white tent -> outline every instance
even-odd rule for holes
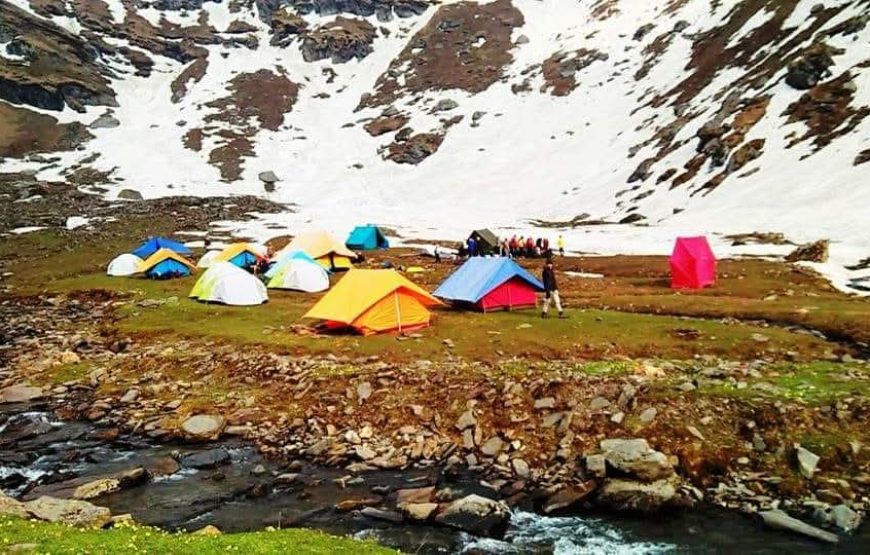
[[[197,268],[209,268],[213,263],[215,258],[219,255],[221,251],[217,250],[209,250],[204,253],[197,263]]]
[[[268,288],[297,290],[311,293],[324,291],[328,289],[330,285],[328,272],[316,262],[299,258],[294,258],[282,262],[272,276],[268,283]]]
[[[118,256],[109,263],[107,270],[107,275],[117,277],[131,276],[137,273],[140,264],[142,264],[143,260],[137,256],[127,253]]]
[[[217,262],[204,272],[191,291],[190,296],[204,302],[213,302],[237,306],[246,306],[262,304],[268,300],[268,294],[265,285],[253,275],[229,262]]]

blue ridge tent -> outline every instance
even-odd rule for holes
[[[545,290],[541,282],[509,258],[472,257],[446,279],[434,292],[433,296],[458,305],[463,305],[486,311],[533,307],[537,305],[537,293]]]
[[[298,250],[294,250],[279,255],[273,262],[263,276],[267,278],[271,278],[275,276],[286,263],[291,260],[303,260],[308,262],[317,263],[316,260],[303,251]]]
[[[357,226],[351,233],[346,242],[346,246],[353,250],[365,250],[384,249],[389,248],[389,243],[384,234],[377,226],[369,224],[364,226]]]
[[[132,254],[144,260],[146,259],[161,249],[168,249],[184,256],[190,256],[191,250],[183,244],[163,237],[158,236],[156,237],[150,237],[132,252]]]

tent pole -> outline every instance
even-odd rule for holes
[[[401,335],[402,329],[401,317],[400,306],[397,292],[394,292],[394,302],[397,321],[398,330]]]

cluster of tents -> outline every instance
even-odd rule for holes
[[[200,268],[205,269],[188,296],[200,301],[245,306],[262,304],[268,300],[268,289],[283,289],[314,293],[328,291],[303,317],[320,321],[325,330],[351,329],[364,335],[396,331],[405,332],[427,327],[431,320],[431,309],[445,305],[485,312],[534,308],[545,285],[511,259],[504,257],[471,257],[430,293],[394,269],[357,269],[352,266],[357,256],[350,246],[363,250],[385,248],[388,244],[381,230],[374,226],[355,228],[345,244],[338,243],[326,232],[301,233],[268,260],[266,248],[246,243],[232,244],[220,251],[209,251],[194,265],[188,258],[192,253],[185,245],[162,237],[150,238],[131,252],[120,255],[109,264],[108,274],[115,276],[143,275],[157,279],[190,276]],[[702,237],[678,238],[670,262],[673,288],[702,288],[715,283],[716,260],[706,239]],[[346,270],[346,274],[330,290],[332,273]],[[266,268],[261,279],[255,274],[256,268]]]

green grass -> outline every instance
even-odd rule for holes
[[[72,363],[70,364],[62,364],[51,369],[49,373],[52,382],[56,384],[62,384],[70,381],[83,379],[92,371],[92,367],[88,364],[82,363]]]
[[[801,401],[813,405],[829,404],[841,398],[853,396],[867,396],[870,392],[870,376],[866,368],[862,369],[858,366],[826,361],[816,361],[805,363],[783,363],[771,365],[761,378],[743,378],[747,384],[745,388],[739,389],[736,384],[724,383],[701,387],[702,394],[717,395],[744,398],[769,398]],[[756,386],[760,383],[768,384],[760,388]]]
[[[181,533],[172,534],[149,527],[125,525],[108,530],[78,529],[59,524],[29,521],[9,516],[0,516],[0,550],[7,552],[16,551],[60,554],[145,553],[180,554],[259,553],[336,554],[387,554],[396,552],[373,543],[335,537],[316,531],[301,529],[290,529],[210,536]],[[30,545],[31,549],[12,547]]]

